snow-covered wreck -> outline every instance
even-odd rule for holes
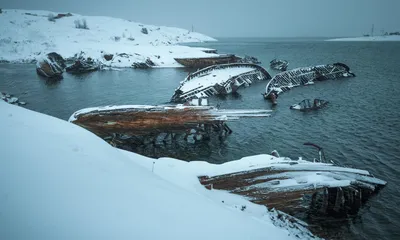
[[[305,145],[313,145],[320,149],[320,160],[306,161],[301,158],[294,160],[289,158],[269,155],[261,155],[256,159],[247,157],[239,161],[226,163],[232,165],[241,163],[242,167],[212,173],[198,177],[201,184],[208,189],[222,190],[243,196],[250,201],[285,213],[312,224],[305,226],[315,234],[322,237],[325,233],[319,225],[326,221],[344,219],[356,215],[369,198],[375,194],[386,185],[386,181],[376,178],[366,170],[345,167],[326,160],[320,147],[311,143],[305,143]]]
[[[264,98],[272,100],[275,104],[278,93],[279,94],[289,90],[294,87],[305,85],[314,84],[314,81],[318,81],[330,79],[346,78],[351,77],[355,77],[355,74],[351,72],[349,67],[342,63],[335,63],[333,64],[321,65],[309,67],[303,67],[290,70],[280,73],[274,76],[267,84],[265,93],[263,94]]]
[[[284,60],[274,59],[271,61],[270,62],[270,67],[275,70],[284,71],[286,71],[289,64],[288,61]]]
[[[160,105],[156,106],[146,105],[131,105],[111,106],[83,109],[76,112],[70,117],[69,121],[85,128],[113,144],[118,146],[119,143],[124,144],[128,142],[132,144],[155,144],[159,142],[189,140],[199,141],[208,140],[213,136],[223,138],[229,135],[233,131],[227,126],[226,121],[236,120],[243,117],[266,117],[270,116],[270,110],[250,110],[218,109],[211,106],[207,106],[207,99],[195,99],[192,101],[199,101],[198,106],[177,104],[179,105]]]
[[[174,58],[175,60],[176,61],[186,67],[193,68],[203,68],[208,67],[213,65],[224,64],[234,63],[238,62],[241,58],[236,56],[233,54],[218,54],[220,55],[216,55],[205,57],[201,57],[181,58]]]
[[[174,94],[171,99],[171,102],[185,102],[192,99],[197,98],[207,97],[218,94],[227,94],[235,92],[242,86],[248,86],[254,82],[272,79],[270,75],[265,69],[258,65],[246,63],[235,63],[233,64],[224,64],[211,66],[200,70],[190,74],[181,82],[180,86],[176,89]]]

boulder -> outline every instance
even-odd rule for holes
[[[144,34],[148,34],[148,32],[147,28],[143,27],[141,30],[142,33]]]
[[[62,56],[54,52],[51,52],[41,59],[37,61],[36,66],[36,70],[38,75],[48,78],[55,79],[62,79],[62,76],[63,70],[66,66],[65,61],[62,57]]]
[[[103,56],[106,61],[109,61],[113,59],[113,54],[104,54]]]

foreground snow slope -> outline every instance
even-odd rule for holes
[[[329,41],[400,41],[400,36],[393,35],[391,36],[375,36],[363,37],[345,38],[340,38],[326,40]]]
[[[0,116],[2,139],[0,146],[1,157],[0,164],[0,239],[178,239],[292,239],[287,230],[276,227],[269,221],[263,220],[267,212],[257,217],[213,201],[200,193],[209,191],[198,185],[198,191],[190,191],[167,181],[131,160],[136,158],[139,162],[154,160],[138,155],[126,153],[112,147],[91,133],[73,124],[0,101]]]
[[[172,58],[179,57],[197,57],[214,55],[204,53],[201,48],[192,48],[184,46],[175,46],[179,43],[209,41],[214,41],[215,39],[201,34],[178,28],[146,25],[126,20],[108,17],[84,16],[74,14],[49,22],[49,15],[55,16],[59,13],[43,11],[4,9],[0,16],[0,59],[12,62],[29,62],[39,59],[40,56],[54,51],[60,54],[65,58],[69,58],[82,51],[88,56],[104,62],[103,53],[118,54],[125,53],[132,56],[115,59],[105,64],[118,67],[130,67],[134,61],[142,61],[149,58],[159,66],[181,66]],[[82,25],[84,19],[89,29],[77,29],[74,22],[79,21]],[[141,33],[142,28],[146,28],[148,34]]]

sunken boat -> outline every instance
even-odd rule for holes
[[[218,94],[224,95],[236,92],[241,86],[248,86],[254,82],[272,79],[270,75],[265,69],[258,65],[246,63],[236,63],[234,64],[224,64],[211,66],[200,70],[190,74],[182,81],[172,97],[170,102],[175,102],[182,103],[197,98],[207,97]]]
[[[203,68],[214,65],[223,64],[235,63],[239,61],[241,58],[233,54],[221,54],[217,55],[208,57],[186,58],[174,58],[176,61],[186,67],[191,68]]]
[[[329,102],[325,100],[319,99],[317,99],[317,98],[313,100],[307,99],[302,100],[301,102],[297,104],[292,104],[294,105],[290,106],[290,109],[295,110],[304,111],[308,111],[320,109],[326,106]]]
[[[176,104],[178,105],[160,105],[156,106],[148,105],[128,105],[99,107],[82,109],[72,114],[69,121],[82,127],[94,133],[100,137],[116,146],[128,143],[132,144],[147,145],[157,144],[157,142],[176,141],[203,141],[210,140],[213,136],[221,140],[233,132],[225,122],[247,117],[266,117],[270,116],[270,110],[220,109],[208,105],[208,99],[193,99],[190,105]]]
[[[270,62],[270,67],[275,70],[282,71],[286,71],[289,64],[288,61],[284,60],[274,59],[271,61]]]
[[[387,182],[375,177],[369,172],[365,170],[342,166],[326,158],[321,147],[312,143],[303,144],[318,148],[319,158],[310,161],[300,158],[295,160],[285,157],[280,157],[277,153],[270,155],[257,155],[215,166],[212,172],[198,177],[201,184],[208,189],[221,190],[242,196],[254,203],[264,205],[269,209],[274,209],[293,216],[293,220],[299,219],[306,222],[305,226],[315,234],[320,236],[324,235],[325,230],[320,228],[327,222],[332,223],[355,216],[367,201],[387,184]]]
[[[73,74],[79,74],[91,72],[100,70],[101,66],[100,62],[98,61],[96,61],[90,58],[84,59],[85,58],[80,58],[75,61],[74,64],[71,65],[65,68],[66,72]]]
[[[335,63],[333,64],[321,65],[310,67],[303,67],[294,69],[279,73],[272,78],[267,84],[265,93],[263,95],[265,99],[270,99],[275,105],[278,94],[289,90],[295,87],[307,85],[314,84],[314,81],[319,81],[331,79],[347,78],[351,77],[355,77],[355,74],[351,72],[349,67],[342,63]]]

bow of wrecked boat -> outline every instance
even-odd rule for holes
[[[110,143],[114,146],[125,149],[134,150],[142,147],[156,149],[159,145],[163,146],[169,142],[172,148],[176,148],[178,144],[185,146],[188,144],[200,142],[207,142],[214,139],[219,140],[223,140],[232,133],[232,129],[227,125],[227,122],[250,117],[269,117],[271,111],[262,109],[220,109],[208,105],[207,99],[193,99],[192,104],[197,101],[196,105],[185,105],[181,104],[161,105],[154,106],[148,105],[130,105],[98,107],[83,109],[76,112],[70,117],[69,121],[89,130]]]
[[[282,72],[276,75],[267,83],[265,92],[263,95],[265,99],[269,99],[274,103],[276,103],[276,99],[280,93],[287,91],[295,87],[308,85],[312,84],[316,81],[319,81],[331,79],[337,79],[344,78],[355,77],[355,74],[351,72],[349,67],[345,64],[341,63],[333,63],[335,64],[320,65],[309,67],[303,67],[290,70]]]
[[[227,64],[215,65],[208,67],[202,69],[190,74],[183,80],[175,91],[171,99],[171,102],[185,102],[195,98],[209,97],[218,94],[229,94],[237,91],[237,89],[243,86],[248,86],[255,82],[272,79],[270,75],[265,69],[258,65],[247,63],[235,63],[233,64]]]
[[[326,236],[325,228],[320,227],[327,223],[332,225],[332,218],[337,222],[344,221],[350,217],[356,215],[369,198],[375,194],[386,185],[386,181],[376,178],[368,171],[341,166],[332,162],[323,161],[322,157],[318,160],[308,161],[301,158],[294,160],[289,158],[269,155],[258,155],[244,158],[240,160],[227,163],[217,166],[208,174],[198,176],[200,183],[209,190],[221,190],[242,196],[255,204],[265,205],[268,209],[286,213],[294,217],[291,221],[305,222],[304,226],[316,235],[322,237]]]

